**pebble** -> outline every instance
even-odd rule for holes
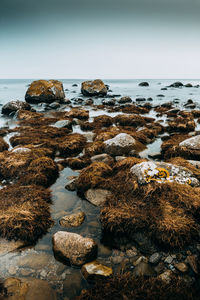
[[[174,265],[177,270],[183,273],[187,272],[188,270],[188,268],[186,264],[182,262],[178,263]]]
[[[169,255],[169,257],[168,255],[164,261],[165,263],[170,264],[172,263],[173,259],[173,257]]]
[[[157,264],[160,260],[161,258],[161,254],[157,252],[153,254],[149,257],[149,262],[153,264]]]

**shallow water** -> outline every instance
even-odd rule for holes
[[[65,296],[71,299],[80,292],[81,288],[88,286],[82,276],[79,269],[72,268],[58,261],[54,256],[52,249],[52,235],[59,230],[70,231],[78,233],[84,236],[93,238],[98,243],[98,260],[107,265],[112,265],[111,260],[112,250],[105,246],[101,242],[101,227],[98,219],[99,209],[88,202],[79,198],[75,192],[71,192],[65,189],[68,176],[78,175],[78,172],[73,171],[69,168],[65,168],[61,173],[55,184],[51,187],[53,203],[51,207],[55,224],[52,228],[37,244],[22,251],[16,251],[11,253],[0,255],[0,273],[3,278],[14,276],[15,277],[31,277],[45,279],[58,291],[58,299],[64,299]],[[189,98],[198,103],[196,104],[198,109],[199,92],[199,88],[170,88],[164,91],[160,89],[178,80],[148,80],[150,87],[139,87],[138,83],[146,80],[105,80],[106,84],[110,85],[113,94],[128,95],[134,100],[138,97],[153,98],[152,104],[153,106],[179,98],[181,103],[175,105],[181,107]],[[0,105],[12,100],[24,100],[24,96],[27,89],[27,85],[31,83],[32,79],[28,80],[0,80]],[[84,211],[86,214],[86,218],[83,224],[79,228],[66,229],[60,226],[59,219],[63,216],[69,213],[73,213],[78,211]],[[80,93],[80,85],[83,80],[62,80],[65,89],[69,89],[66,92],[66,97],[70,99],[74,97],[83,97]],[[161,139],[159,138],[149,145],[147,149],[140,153],[141,157],[148,157],[148,155],[160,151]],[[0,116],[0,127],[8,127],[12,128],[16,125],[15,120],[8,117]],[[113,113],[102,110],[97,111],[90,109],[90,122],[96,116],[106,114],[113,117],[121,112]],[[181,80],[184,84],[189,82],[194,85],[199,84],[200,80]],[[86,132],[81,131],[80,126],[73,126],[73,132],[86,134]],[[153,110],[148,116],[156,118],[156,114]],[[4,139],[8,142],[12,134],[10,134]],[[79,87],[72,87],[73,83],[77,83]],[[163,124],[165,123],[166,118],[162,116]],[[164,97],[156,97],[160,94],[166,95]],[[99,104],[102,99],[96,99]],[[200,128],[198,123],[197,128]],[[63,283],[64,285],[64,293],[63,290]]]

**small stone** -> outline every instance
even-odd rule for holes
[[[83,275],[85,279],[89,281],[100,277],[107,277],[111,275],[112,273],[112,268],[105,266],[101,264],[96,261],[94,261],[89,263],[88,263],[82,266],[81,270]]]
[[[137,254],[137,249],[136,248],[134,249],[129,249],[126,251],[126,255],[130,258],[136,256]]]
[[[188,268],[186,264],[182,262],[178,263],[174,265],[177,270],[183,273],[187,272],[188,270]]]
[[[87,200],[91,203],[96,206],[100,206],[104,204],[107,198],[107,197],[111,197],[111,195],[112,195],[110,191],[102,189],[90,189],[86,192],[85,196]]]
[[[15,266],[11,266],[8,270],[9,274],[11,275],[15,275],[17,271],[17,268]]]
[[[142,261],[138,264],[137,264],[133,272],[134,275],[137,276],[151,276],[155,275],[155,273],[151,266],[146,262]]]
[[[114,264],[118,264],[122,263],[122,262],[124,258],[120,256],[114,256],[116,257],[111,257],[111,262]]]
[[[162,278],[160,279],[166,282],[166,283],[170,283],[173,275],[173,272],[171,270],[167,270],[158,276],[160,277],[158,278]]]
[[[83,212],[77,212],[79,213],[64,216],[60,221],[60,225],[64,227],[77,227],[81,225],[84,221],[85,217],[85,213]]]
[[[173,259],[173,257],[169,255],[169,257],[168,255],[164,261],[165,263],[170,264],[172,263]]]
[[[161,255],[161,254],[157,252],[157,253],[152,254],[149,258],[149,262],[153,264],[157,264],[160,260],[162,256]]]

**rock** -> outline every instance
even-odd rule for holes
[[[170,283],[173,276],[173,272],[170,270],[166,270],[166,271],[159,275],[159,278],[169,284]]]
[[[144,98],[138,97],[140,98],[136,98],[136,102],[139,102],[146,101],[146,98]]]
[[[122,155],[127,154],[132,150],[134,150],[134,146],[136,145],[136,140],[131,136],[125,133],[121,133],[111,139],[104,141],[105,148],[105,152],[108,154],[115,156],[119,156]]]
[[[112,275],[112,268],[106,266],[101,264],[96,261],[95,261],[88,263],[82,266],[81,271],[85,279],[89,281],[104,277],[108,277],[108,276]]]
[[[42,80],[36,80],[38,81],[33,81],[27,91],[25,96],[25,100],[30,103],[41,103],[39,102],[51,103],[55,101],[56,100],[62,100],[66,97],[65,96],[62,83],[60,81],[56,80],[48,80],[50,81]]]
[[[58,128],[65,128],[72,129],[72,122],[69,120],[60,120],[58,121],[54,124],[50,126],[52,126]]]
[[[69,298],[64,298],[64,300],[66,299],[71,300],[69,299],[73,299],[80,294],[82,287],[81,283],[82,279],[82,275],[80,271],[78,270],[74,270],[72,273],[72,274],[67,275],[66,278],[63,283],[63,289],[64,295],[68,297]]]
[[[189,83],[184,85],[186,86],[185,87],[189,88],[193,87],[193,85]]]
[[[142,82],[137,85],[144,87],[149,86],[149,83],[147,82]]]
[[[77,227],[81,225],[84,221],[85,217],[85,213],[83,212],[78,212],[78,213],[70,215],[67,215],[63,217],[62,218],[60,221],[60,225],[64,227]]]
[[[188,268],[186,264],[182,262],[178,263],[174,265],[176,269],[182,273],[184,273],[188,271]]]
[[[162,256],[160,253],[157,252],[153,254],[149,257],[149,262],[153,264],[157,264],[160,260]]]
[[[65,261],[70,263],[71,265],[80,266],[89,261],[91,261],[96,257],[97,253],[97,245],[94,240],[93,240],[89,238],[85,238],[78,234],[69,232],[59,231],[53,235],[53,247],[54,253],[58,255],[65,260]]]
[[[135,269],[133,270],[133,274],[136,276],[154,276],[155,274],[154,270],[152,268],[147,262],[143,261],[140,262],[140,263],[136,265]]]
[[[26,278],[28,279],[23,278],[17,279],[19,278],[9,278],[4,281],[4,287],[6,290],[6,299],[11,300],[57,300],[55,291],[51,288],[47,281],[42,280],[33,278]]]
[[[158,94],[157,97],[161,98],[166,96],[162,94]]]
[[[116,101],[115,99],[104,99],[102,102],[103,105],[112,106],[114,106]]]
[[[113,162],[114,162],[113,158],[107,154],[105,153],[101,153],[103,154],[99,154],[91,157],[91,161],[93,162],[97,161],[98,162],[103,162],[109,164]]]
[[[136,175],[139,183],[142,184],[146,184],[155,181],[162,183],[165,182],[176,182],[180,184],[188,184],[192,186],[199,186],[199,181],[194,177],[192,172],[186,168],[168,163],[160,162],[156,162],[151,161],[147,162],[143,162],[132,167],[130,171],[132,174]]]
[[[107,197],[111,197],[112,195],[110,191],[102,189],[89,189],[85,194],[86,199],[91,203],[96,206],[100,206],[104,204],[107,198]]]
[[[127,103],[131,103],[132,101],[131,97],[127,96],[123,96],[125,97],[121,97],[118,101],[118,103],[122,104]]]
[[[76,189],[76,179],[78,178],[74,177],[76,178],[71,178],[73,179],[69,180],[65,187],[65,189],[69,190],[70,191],[75,191]]]
[[[24,247],[25,246],[24,242],[20,241],[9,241],[5,239],[2,239],[1,237],[0,242],[0,255],[3,255],[8,253],[19,249]]]
[[[172,263],[173,259],[173,257],[169,255],[169,257],[168,255],[164,261],[165,263],[170,264]]]
[[[199,274],[199,266],[198,259],[196,255],[189,255],[191,256],[187,256],[186,262],[188,263],[194,272],[194,273]]]
[[[152,254],[156,252],[156,248],[154,244],[151,240],[147,235],[143,233],[138,231],[138,232],[133,233],[132,236],[133,240],[136,242],[139,249],[142,253],[147,254]]]
[[[103,82],[103,81],[98,79],[93,81],[88,81],[82,82],[81,89],[82,94],[86,96],[92,96],[99,95],[103,96],[107,94],[107,88]]]
[[[200,135],[196,135],[196,136],[189,138],[185,140],[180,143],[179,144],[180,147],[186,147],[187,149],[194,150],[200,150]]]
[[[72,87],[78,87],[78,84],[72,84]]]
[[[35,270],[39,270],[42,269],[48,265],[51,260],[51,256],[49,254],[42,252],[38,252],[40,253],[29,253],[25,255],[23,255],[18,259],[17,264],[19,267],[23,267],[30,268]]]
[[[93,99],[88,99],[85,101],[85,105],[92,105],[94,103]]]
[[[179,82],[175,82],[169,86],[172,87],[178,88],[183,86],[183,83]]]
[[[49,103],[49,108],[54,109],[56,109],[60,107],[60,104],[58,102],[54,102],[50,104]]]
[[[8,115],[19,110],[31,110],[31,106],[27,103],[22,101],[17,100],[15,101],[11,101],[4,105],[3,106],[1,111],[3,113],[1,114]]]

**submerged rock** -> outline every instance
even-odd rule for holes
[[[11,300],[39,300],[37,299],[44,300],[55,300],[57,299],[55,291],[52,289],[48,282],[43,280],[32,278],[26,278],[28,279],[23,278],[17,279],[19,278],[9,278],[4,281],[3,285],[5,290],[4,291],[6,299]]]
[[[176,182],[180,184],[188,184],[192,186],[199,186],[199,181],[194,176],[192,172],[186,168],[168,163],[160,162],[162,163],[148,162],[143,162],[139,164],[137,164],[130,169],[131,173],[137,176],[138,182],[141,184],[145,184],[154,181],[161,182],[159,183],[166,182]]]
[[[174,82],[174,83],[169,86],[172,87],[178,88],[183,86],[183,83],[182,83],[178,81],[179,82]]]
[[[81,225],[84,221],[85,217],[85,213],[83,212],[77,212],[79,213],[64,216],[60,221],[60,225],[64,227],[77,227]]]
[[[118,103],[122,104],[125,103],[131,103],[132,101],[131,97],[127,96],[123,96],[125,97],[121,97],[118,101]]]
[[[24,242],[20,241],[9,241],[5,239],[2,239],[1,237],[0,242],[0,255],[3,255],[16,250],[22,248],[26,245]]]
[[[149,86],[149,83],[147,82],[142,82],[137,85],[144,87]]]
[[[100,206],[104,204],[108,196],[109,198],[112,195],[110,191],[102,189],[90,189],[86,192],[85,196],[87,200],[91,203],[96,206]]]
[[[67,262],[71,264],[72,265],[80,266],[89,261],[91,261],[96,257],[97,253],[97,245],[93,239],[89,238],[85,238],[78,234],[69,232],[59,231],[53,235],[53,249],[55,253]]]
[[[84,277],[84,278],[88,280],[88,281],[97,279],[103,277],[107,277],[111,275],[112,275],[112,268],[106,266],[101,264],[96,261],[94,261],[89,263],[88,263],[82,266],[81,270]]]
[[[31,106],[27,103],[22,101],[17,100],[15,101],[11,101],[6,104],[2,107],[2,114],[7,115],[8,115],[14,112],[14,113],[19,110],[31,110]]]
[[[62,83],[60,81],[56,80],[48,80],[50,81],[42,80],[36,80],[38,81],[33,81],[27,91],[25,96],[25,100],[30,103],[38,103],[42,102],[49,103],[53,102],[56,100],[62,100],[66,97],[65,96]]]
[[[129,135],[125,133],[121,133],[111,139],[104,141],[105,148],[105,152],[108,154],[115,156],[119,156],[124,154],[128,154],[131,150],[133,150],[136,145],[136,141],[134,138]]]
[[[107,94],[107,88],[103,82],[103,81],[98,79],[93,81],[88,81],[82,82],[81,91],[83,95],[88,96],[102,95],[103,96]]]

